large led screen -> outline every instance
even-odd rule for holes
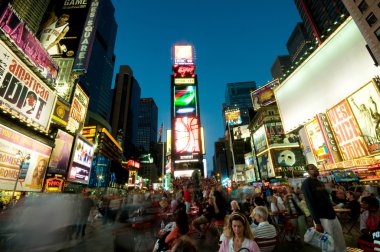
[[[91,172],[91,168],[94,151],[94,146],[92,145],[83,138],[77,137],[73,152],[72,158],[72,162],[69,171],[68,180],[79,183],[88,184]]]
[[[240,111],[240,109],[227,109],[225,112],[226,125],[227,124],[231,125],[229,126],[238,125],[242,123],[242,121]]]
[[[174,64],[181,65],[193,65],[194,63],[193,50],[193,46],[191,45],[174,45]]]
[[[248,125],[243,125],[235,127],[234,126],[233,131],[234,138],[235,140],[244,139],[250,137],[250,132],[248,128]]]
[[[48,173],[59,174],[65,176],[66,176],[72,147],[74,139],[74,136],[71,135],[61,130],[58,130],[55,141],[55,146],[52,152],[50,160],[48,167]]]
[[[175,86],[174,88],[175,92],[174,103],[174,109],[175,115],[176,117],[193,116],[197,116],[197,104],[196,87],[194,86]]]
[[[347,99],[358,124],[365,141],[371,154],[376,153],[380,151],[380,129],[379,125],[380,121],[380,98],[378,90],[373,82],[370,82],[352,95]]]
[[[379,68],[375,66],[374,62],[366,47],[366,43],[360,31],[353,20],[349,17],[337,30],[334,34],[329,37],[315,52],[285,80],[281,84],[275,91],[276,101],[279,108],[282,121],[286,133],[296,129],[314,118],[316,114],[323,112],[330,108],[354,92],[374,76],[379,75]]]
[[[6,190],[29,191],[42,191],[43,182],[48,162],[51,152],[51,147],[44,144],[5,126],[0,124],[0,189]],[[19,178],[16,188],[15,184],[18,176]],[[17,155],[18,152],[22,155]]]
[[[181,118],[175,118],[175,126],[174,139],[175,153],[179,154],[184,153],[200,153],[200,133],[199,120],[194,117],[183,117]]]
[[[289,145],[293,146],[297,146],[299,142],[299,137],[297,134],[293,133],[285,134],[283,127],[281,122],[270,122],[272,123],[267,123],[265,124],[267,137],[269,146],[285,146],[283,145],[289,146]]]
[[[316,160],[317,165],[322,165],[325,163],[332,163],[328,149],[322,132],[317,120],[316,119],[309,123],[309,124],[305,125],[305,129],[310,142],[312,151]]]
[[[279,83],[278,79],[275,80],[251,92],[251,97],[254,110],[257,110],[264,106],[268,105],[274,102],[275,102],[274,89],[276,87],[280,84]]]
[[[267,149],[267,143],[265,135],[265,130],[264,126],[262,126],[255,132],[254,132],[253,136],[253,140],[255,148],[256,153],[259,153]]]
[[[367,147],[359,129],[359,128],[351,111],[348,102],[344,100],[326,112],[329,119],[337,141],[340,148],[340,152],[344,160],[349,160],[357,158],[368,155]]]

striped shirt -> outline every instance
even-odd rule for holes
[[[253,233],[255,238],[269,238],[267,239],[273,238],[277,235],[275,227],[267,222],[267,221],[263,222],[260,222],[259,225],[254,228],[252,228]],[[258,242],[259,247],[262,252],[271,252],[275,248],[274,244],[273,246],[265,246],[265,242]],[[272,243],[273,242],[272,240],[268,240],[268,243]]]

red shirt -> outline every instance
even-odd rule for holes
[[[186,202],[190,202],[191,204],[191,195],[189,191],[187,190],[185,190],[184,193],[184,201]]]

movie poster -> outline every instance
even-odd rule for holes
[[[328,148],[324,139],[323,134],[317,120],[315,118],[314,120],[306,125],[305,126],[306,132],[309,138],[311,145],[312,150],[317,163],[317,165],[322,165],[326,163],[332,163],[332,161],[329,154]]]
[[[254,110],[256,110],[260,109],[260,108],[275,102],[274,88],[278,86],[280,84],[279,83],[278,79],[275,80],[251,92],[251,98]]]
[[[272,123],[267,123],[265,124],[267,137],[269,146],[285,146],[283,145],[290,146],[298,146],[299,144],[299,137],[298,135],[294,133],[290,133],[286,134],[284,132],[283,127],[281,122],[270,122]]]
[[[254,132],[253,136],[253,140],[255,148],[256,153],[259,153],[267,149],[267,144],[265,134],[265,130],[264,126],[262,126],[255,132]]]
[[[74,136],[71,135],[61,130],[58,130],[55,141],[55,146],[52,152],[48,168],[48,173],[52,174],[59,174],[63,176],[66,176],[69,163],[70,155],[74,139]]]
[[[261,176],[262,179],[266,179],[271,177],[275,177],[275,175],[271,159],[269,155],[267,154],[270,152],[266,152],[260,156],[257,157],[259,170],[260,170]]]
[[[373,81],[372,81],[366,85],[347,98],[348,103],[349,103],[365,141],[369,151],[372,154],[376,153],[380,151],[380,99],[379,92],[375,85]]]

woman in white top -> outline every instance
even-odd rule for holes
[[[273,218],[277,225],[279,224],[279,215],[284,212],[285,212],[286,208],[285,207],[282,203],[278,202],[277,197],[272,197],[271,207],[271,211],[274,215]]]

